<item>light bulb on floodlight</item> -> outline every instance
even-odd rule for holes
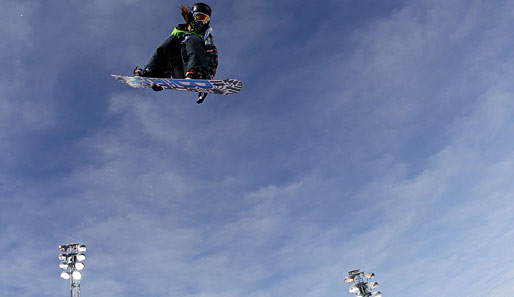
[[[374,292],[370,295],[373,297],[382,297],[382,293],[379,291],[375,292]]]
[[[80,271],[84,269],[85,265],[84,263],[78,262],[80,263],[75,263],[74,268],[75,266],[75,269]]]
[[[83,254],[79,254],[76,256],[76,260],[80,262],[85,260],[86,258],[87,257]]]
[[[348,276],[344,278],[344,282],[347,283],[353,283],[354,281],[354,279]]]
[[[358,287],[354,285],[349,288],[349,293],[359,293],[360,291]]]
[[[379,287],[379,286],[378,282],[371,282],[373,283],[368,283],[367,285],[370,290],[373,290]]]
[[[367,273],[366,275],[365,273],[365,278],[368,280],[370,280],[374,278],[375,276],[375,274],[373,273]]]
[[[78,247],[78,251],[81,252],[85,252],[87,249],[85,245],[81,245]]]
[[[63,261],[67,259],[67,255],[65,254],[60,254],[58,258],[60,261]]]
[[[60,277],[66,280],[70,279],[70,274],[65,271],[63,271],[60,276],[62,276]]]
[[[68,264],[64,263],[60,263],[59,266],[59,268],[64,269],[68,268]]]
[[[73,271],[72,275],[73,279],[78,280],[79,280],[83,277],[82,276],[81,272],[77,271]]]

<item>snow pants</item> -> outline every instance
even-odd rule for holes
[[[185,37],[180,37],[171,35],[163,41],[154,51],[147,62],[146,67],[156,72],[170,75],[174,78],[184,78],[186,73],[192,69],[201,69],[206,71],[208,68],[208,61],[205,47],[203,39],[196,35],[189,35]]]

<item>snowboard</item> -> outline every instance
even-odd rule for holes
[[[156,78],[132,76],[111,75],[117,80],[133,88],[144,88],[161,87],[164,89],[205,93],[229,95],[236,94],[242,90],[242,82],[236,79],[226,79],[204,80],[181,79],[161,78]]]

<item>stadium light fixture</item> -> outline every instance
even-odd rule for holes
[[[369,290],[373,290],[379,287],[379,284],[376,282],[371,282],[373,283],[368,283],[368,285],[367,285],[369,289]]]
[[[355,285],[351,286],[349,289],[349,293],[353,293],[354,294],[359,292],[360,290],[358,289],[360,288]]]
[[[379,291],[371,292],[380,286],[379,285],[378,282],[373,282],[369,283],[367,282],[375,277],[375,273],[365,273],[358,270],[353,270],[347,273],[349,275],[344,278],[345,283],[354,283],[349,289],[349,293],[355,294],[355,296],[360,297],[382,297],[382,293]]]
[[[80,280],[82,277],[82,275],[80,271],[76,270],[72,272],[72,277],[76,280]]]
[[[71,297],[80,297],[80,280],[82,279],[83,275],[81,271],[84,269],[85,265],[83,262],[87,257],[82,253],[86,251],[86,246],[75,243],[65,245],[59,245],[58,249],[61,253],[58,258],[61,262],[58,267],[64,270],[61,273],[61,278],[65,279],[70,281],[70,293]]]
[[[79,271],[83,270],[85,266],[85,264],[81,262],[77,263],[75,263],[75,269]]]
[[[64,271],[62,271],[60,276],[62,276],[60,277],[66,280],[70,279],[70,274],[68,272]]]

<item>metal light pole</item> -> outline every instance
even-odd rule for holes
[[[358,270],[354,270],[349,272],[347,277],[345,277],[344,282],[352,284],[349,289],[349,293],[353,293],[359,297],[382,297],[382,293],[379,291],[371,292],[375,289],[380,285],[376,282],[367,283],[367,282],[375,277],[375,273],[365,273]]]
[[[61,273],[61,278],[66,280],[70,280],[70,297],[80,297],[80,281],[82,277],[81,271],[83,270],[85,266],[83,262],[86,258],[85,254],[82,253],[86,251],[86,246],[78,243],[72,243],[74,244],[62,245],[58,246],[60,253],[59,258],[60,262],[59,267],[64,270]]]

